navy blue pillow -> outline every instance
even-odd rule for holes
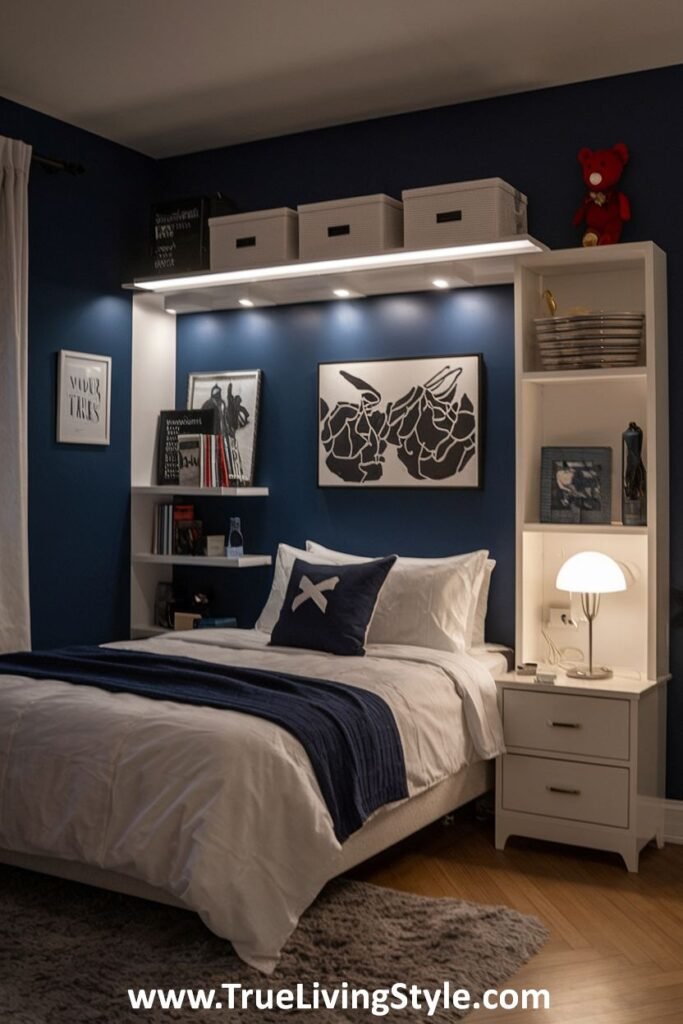
[[[272,631],[270,645],[307,648],[342,655],[364,655],[366,635],[380,591],[397,556],[394,555],[366,562],[340,565],[319,565],[296,559],[292,569],[280,616]]]

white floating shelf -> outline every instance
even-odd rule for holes
[[[134,485],[131,489],[132,493],[138,495],[163,496],[174,495],[200,497],[235,497],[239,498],[256,497],[267,497],[269,493],[269,487],[189,487],[181,485]]]
[[[230,558],[223,556],[159,555],[148,553],[138,553],[133,555],[133,562],[138,563],[165,565],[188,565],[198,567],[213,567],[238,569],[272,565],[272,556],[260,555],[245,555],[238,558]]]
[[[647,367],[614,367],[610,370],[541,370],[526,374],[522,374],[522,381],[526,384],[579,384],[583,381],[589,382],[594,381],[621,381],[631,378],[647,378]]]
[[[648,526],[626,526],[620,523],[598,524],[573,524],[551,523],[524,523],[523,527],[524,533],[548,533],[599,534],[622,535],[646,535],[648,531]]]
[[[434,272],[438,267],[438,277],[447,280],[451,288],[458,288],[512,283],[517,257],[547,251],[547,246],[528,235],[521,235],[493,242],[444,247],[426,250],[393,250],[385,253],[314,262],[294,261],[274,266],[174,276],[136,279],[129,288],[153,292],[165,297],[167,312],[188,313],[241,308],[240,300],[247,300],[256,308],[307,302],[334,300],[334,290],[342,288],[349,292],[350,299],[374,295],[434,291]]]
[[[527,372],[522,374],[523,383],[543,384],[566,383],[576,383],[596,381],[611,381],[638,378],[645,379],[647,375],[647,368],[643,365],[633,367],[622,367],[606,369],[601,368],[582,370],[544,371]]]

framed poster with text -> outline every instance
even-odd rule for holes
[[[65,350],[60,350],[59,355],[57,417],[57,441],[61,443],[105,445],[110,445],[111,376],[112,357]]]

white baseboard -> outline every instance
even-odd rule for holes
[[[667,800],[665,803],[665,841],[670,843],[679,844],[683,844],[683,800]]]

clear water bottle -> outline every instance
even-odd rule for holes
[[[241,528],[241,521],[239,517],[231,517],[230,519],[226,549],[226,556],[229,558],[237,558],[244,555],[244,543]]]

